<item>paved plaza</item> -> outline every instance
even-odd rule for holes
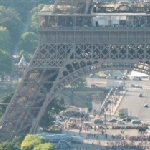
[[[73,144],[73,150],[91,150],[89,149],[98,150],[127,150],[131,149],[138,150],[143,150],[150,149],[150,142],[149,129],[146,130],[146,132],[142,133],[137,129],[126,129],[126,126],[136,126],[131,123],[131,122],[127,123],[127,121],[125,125],[118,125],[107,122],[107,128],[103,125],[102,129],[93,128],[87,130],[83,128],[81,130],[79,129],[67,129],[63,130],[63,133],[66,133],[74,135],[81,136],[84,140],[83,139],[83,144]],[[124,108],[128,108],[129,112],[129,115],[133,115],[138,117],[142,120],[142,124],[147,123],[149,123],[149,115],[150,109],[148,108],[144,108],[142,104],[149,103],[149,96],[150,98],[149,91],[149,81],[126,81],[126,89],[117,97],[118,99],[115,105],[113,103],[113,110],[111,110],[111,116],[112,118],[119,115],[118,114],[119,109]],[[141,89],[137,88],[130,88],[130,86],[131,82],[135,84],[138,84],[143,86],[144,88]],[[121,129],[112,129],[112,126],[119,126],[123,128]],[[141,98],[137,95],[142,92],[144,96],[144,97]],[[109,110],[105,112],[108,117],[110,114],[110,110]],[[90,115],[91,120],[94,120],[94,116]],[[94,79],[95,82],[99,82],[99,79],[96,80]],[[103,78],[101,81],[104,82]],[[100,118],[103,116],[99,116]],[[93,83],[92,79],[91,80]]]
[[[119,146],[117,147],[122,146],[121,150],[122,149],[128,149],[127,146],[131,147],[133,146],[133,149],[137,150],[139,145],[143,147],[138,149],[142,150],[147,149],[150,147],[150,138],[149,140],[150,136],[145,133],[143,134],[139,133],[137,129],[108,129],[101,131],[93,131],[95,130],[83,131],[79,132],[79,130],[74,130],[74,129],[72,130],[65,130],[62,132],[83,137],[84,141],[84,143],[82,144],[74,144],[73,146],[75,150],[78,149],[85,150],[92,149],[90,148],[97,150],[109,149],[112,150],[112,149],[116,150],[112,147]],[[146,140],[143,138],[147,138]],[[137,147],[134,148],[134,145],[135,146]]]

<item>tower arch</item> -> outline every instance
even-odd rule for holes
[[[33,56],[29,66],[26,70],[21,82],[10,102],[0,123],[1,126],[0,131],[0,141],[11,139],[16,136],[25,135],[28,133],[36,133],[39,121],[48,105],[58,92],[62,90],[65,86],[77,79],[88,74],[103,70],[110,70],[121,69],[130,70],[134,69],[145,73],[150,74],[150,68],[149,64],[150,56],[150,28],[149,26],[150,14],[141,15],[140,20],[136,14],[123,14],[123,24],[121,24],[121,20],[116,19],[112,25],[111,22],[112,13],[105,14],[103,18],[97,16],[102,16],[103,14],[90,14],[88,10],[93,7],[91,0],[73,0],[72,3],[68,0],[62,1],[56,0],[54,6],[46,6],[39,14],[39,21],[39,28],[38,29],[40,38],[39,45]],[[101,22],[95,22],[94,19],[97,21],[99,17]],[[140,26],[136,27],[137,19]],[[143,21],[146,26],[143,26]],[[118,14],[114,14],[115,17]],[[119,16],[114,18],[120,18]]]

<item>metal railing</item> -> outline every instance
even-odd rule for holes
[[[118,30],[116,31],[121,30],[127,30],[125,31],[132,30],[132,31],[139,30],[137,31],[143,30],[141,31],[145,30],[143,31],[149,31],[150,29],[150,27],[39,27],[38,29],[39,31],[43,31],[58,30],[80,30],[78,31],[85,30],[103,30],[101,31],[108,30],[106,31],[111,30],[109,31],[114,30]]]

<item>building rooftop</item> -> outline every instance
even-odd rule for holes
[[[150,13],[150,7],[149,5],[145,3],[135,2],[94,2],[91,0],[55,0],[55,1],[54,5],[45,5],[39,14],[40,15],[50,15],[54,14],[58,15],[63,15],[78,14],[76,15],[85,14],[91,14],[104,13],[126,13]]]
[[[54,5],[45,5],[42,10],[41,12],[45,12],[45,13],[47,12],[55,14],[72,14],[74,13],[81,14],[85,13],[86,7],[87,6],[90,4],[91,4],[92,0],[55,0],[55,1]]]

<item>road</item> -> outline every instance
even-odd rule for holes
[[[106,87],[107,79],[99,78],[86,78],[88,88],[89,87],[91,87],[91,84],[95,84],[102,87]],[[127,87],[129,87],[131,83],[132,83],[144,86],[145,87],[150,88],[149,84],[150,82],[150,81],[145,79],[144,81],[144,79],[141,81],[137,81],[129,80],[125,80],[125,83]],[[118,81],[120,80],[115,80]]]
[[[146,122],[150,122],[150,116],[149,118],[150,112],[150,89],[135,89],[130,88],[127,92],[118,109],[116,113],[117,117],[118,115],[118,113],[119,109],[124,108],[128,108],[129,115],[134,116],[138,116],[141,120]],[[144,104],[148,104],[149,106],[149,108],[145,108],[144,105]],[[145,97],[139,97],[139,93],[143,93],[143,96]]]
[[[109,141],[113,141],[112,139],[112,135],[116,136],[117,135],[122,135],[120,134],[123,129],[119,130],[121,129],[114,129],[116,130],[111,129],[107,129],[107,130],[103,132],[106,132],[102,135],[100,131],[95,131],[92,129],[88,130],[90,131],[85,131],[83,130],[80,135],[79,132],[77,129],[70,129],[68,130],[64,130],[63,133],[68,134],[70,134],[78,136],[82,136],[84,143],[84,145],[81,145],[85,147],[85,145],[88,146],[88,149],[92,149],[96,148],[94,149],[96,150],[97,148],[94,147],[95,146],[93,145],[105,146],[106,146]],[[124,132],[123,136],[128,136],[126,137],[133,136],[131,135],[137,136],[139,135],[138,130],[134,129],[130,130],[124,130]],[[98,139],[97,139],[92,136],[88,138],[87,139],[87,134],[92,134],[90,133],[97,135],[98,137]],[[136,141],[136,142],[133,143],[135,144],[140,143],[138,142],[140,141]],[[106,139],[105,134],[107,134],[107,138]],[[92,144],[93,146],[93,147],[91,147]],[[122,140],[117,140],[120,141]],[[100,145],[99,143],[100,140]],[[100,148],[101,150],[101,147]]]
[[[137,81],[129,80],[125,80],[126,87],[127,91],[125,96],[119,106],[116,112],[115,116],[118,116],[118,113],[119,109],[123,108],[127,108],[128,110],[129,115],[134,116],[135,116],[139,117],[142,121],[146,122],[150,122],[150,116],[149,118],[150,112],[150,85],[149,87],[150,81],[148,80]],[[107,79],[95,78],[87,78],[87,83],[89,87],[92,84],[96,84],[100,86],[106,86]],[[138,88],[136,88],[130,87],[131,82],[132,83],[137,85],[141,85],[143,88],[144,89]],[[149,106],[149,108],[145,108],[144,105],[144,104],[148,104]],[[139,93],[142,93],[144,97],[139,97]]]

